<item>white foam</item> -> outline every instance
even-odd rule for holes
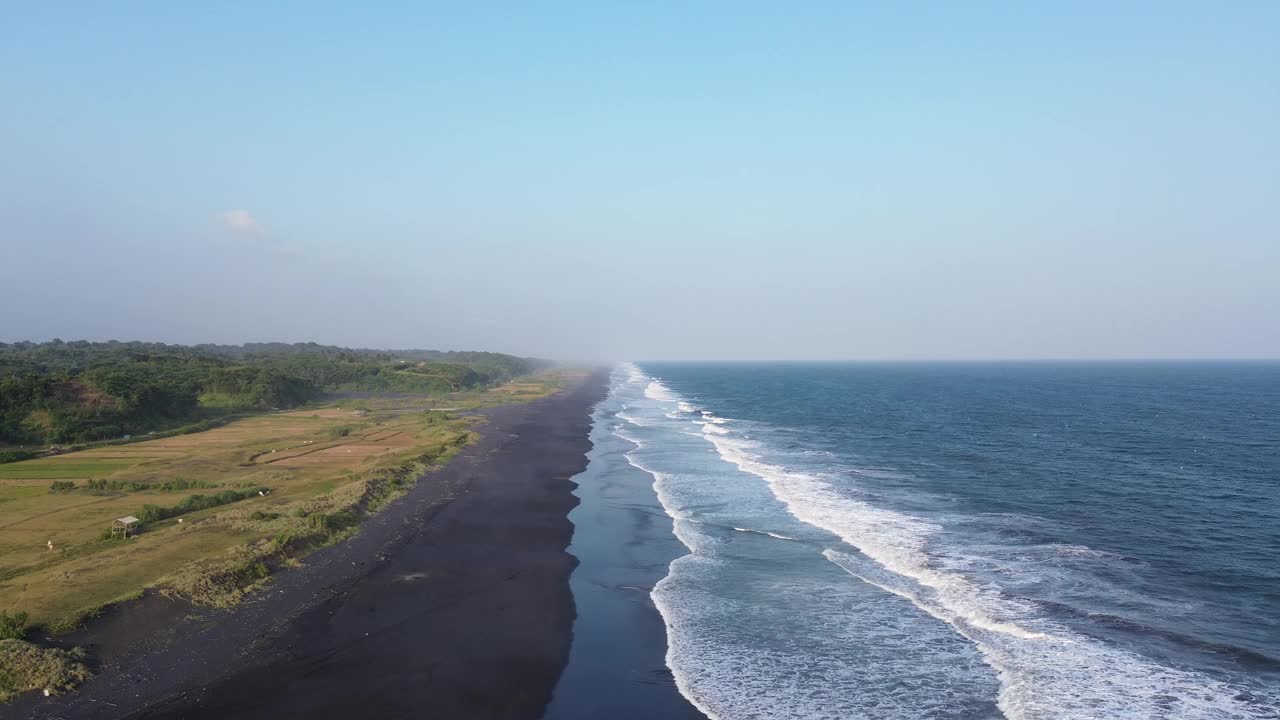
[[[930,624],[912,613],[896,612],[896,598],[886,593],[868,593],[860,583],[843,583],[830,575],[791,577],[770,591],[769,570],[758,570],[741,579],[762,589],[764,594],[721,592],[720,580],[743,571],[726,560],[692,553],[671,562],[669,574],[655,586],[651,596],[666,625],[668,642],[666,660],[680,692],[707,717],[723,720],[846,720],[913,720],[962,717],[958,708],[985,708],[996,692],[996,682],[971,648],[948,632],[942,623]],[[859,650],[868,640],[878,641],[874,648]],[[851,652],[863,657],[850,663]],[[761,641],[761,634],[776,641]]]
[[[696,530],[697,521],[691,519],[691,514],[672,493],[668,475],[642,464],[632,451],[623,455],[632,466],[650,475],[653,479],[652,486],[664,510],[673,520],[673,533],[691,552],[700,553],[710,556],[715,554],[716,539]],[[646,447],[645,443],[624,431],[617,431],[616,435],[642,448]]]
[[[681,400],[677,402],[677,406],[680,412],[687,413],[693,413],[698,409],[690,403]]]
[[[925,551],[926,542],[940,528],[928,522],[840,495],[832,486],[811,475],[794,472],[763,462],[750,450],[754,443],[720,434],[707,434],[706,438],[714,444],[722,457],[742,470],[763,478],[792,514],[801,521],[833,533],[886,568],[937,590],[956,606],[958,614],[985,628],[1029,639],[1041,638],[1043,634],[1022,627],[1008,618],[993,617],[990,612],[991,593],[979,589],[960,576],[934,570]],[[1008,608],[1018,615],[1027,613],[1028,607]]]
[[[1049,546],[1053,551],[1062,556],[1075,557],[1107,558],[1118,559],[1117,555],[1085,546],[1073,544],[1058,543]]]
[[[619,365],[619,370],[626,375],[626,381],[634,384],[638,384],[642,383],[646,380],[646,376],[636,364],[631,362],[624,362]]]
[[[822,554],[849,575],[884,592],[883,601],[917,609],[981,656],[999,684],[983,691],[1009,720],[1200,720],[1273,718],[1280,701],[1252,688],[1237,687],[1202,673],[1166,666],[1121,647],[1112,646],[1045,620],[1037,605],[1003,595],[997,587],[973,582],[965,569],[989,561],[988,553],[948,556],[934,551],[941,527],[922,518],[873,505],[815,473],[798,472],[765,460],[762,446],[732,431],[736,424],[703,410],[701,434],[722,459],[759,478],[797,520],[832,533],[857,551],[832,548]],[[616,434],[637,444],[637,451],[626,453],[628,462],[651,476],[660,503],[672,520],[676,536],[692,553],[674,561],[651,595],[668,628],[668,663],[680,692],[705,714],[716,719],[805,717],[810,719],[846,717],[910,719],[935,716],[922,707],[908,707],[899,686],[876,683],[885,677],[909,677],[913,684],[940,676],[944,685],[923,695],[947,700],[946,679],[956,656],[931,657],[927,626],[905,625],[896,629],[896,638],[910,637],[911,646],[888,646],[875,662],[850,668],[841,646],[809,644],[804,651],[760,650],[732,626],[752,610],[732,607],[733,598],[712,592],[700,580],[732,560],[699,519],[707,495],[689,494],[701,480],[662,473],[643,460],[647,441],[665,451],[691,423],[667,420],[642,404],[622,419],[645,429],[645,442],[620,428]],[[844,602],[817,620],[834,631],[869,621],[899,622],[899,614],[887,606],[870,615],[862,603]],[[644,375],[642,383],[630,380],[625,394],[678,405],[681,397]],[[1102,554],[1084,546],[1062,544],[1039,550],[1060,558],[1096,558]],[[769,531],[734,526],[735,531],[791,539]],[[669,437],[652,434],[664,428],[679,432]],[[888,633],[883,642],[894,643],[895,633]],[[877,469],[863,475],[890,475]]]
[[[1202,674],[1159,665],[1136,654],[1062,629],[1033,643],[969,624],[927,594],[876,568],[867,568],[867,562],[853,555],[827,550],[823,555],[855,577],[905,599],[932,616],[951,625],[959,634],[972,641],[1002,682],[996,705],[1009,720],[1121,718],[1173,718],[1196,720],[1269,717],[1262,706],[1240,701],[1238,689]]]
[[[747,533],[760,534],[783,540],[796,541],[797,538],[792,537],[768,531],[737,527],[732,527],[736,531]]]
[[[1235,698],[1239,693],[1229,685],[1199,673],[1170,668],[1038,619],[1035,605],[1002,596],[997,588],[977,585],[960,574],[937,570],[925,547],[941,528],[920,518],[884,509],[844,495],[821,478],[764,462],[755,451],[757,444],[725,433],[707,432],[711,425],[704,426],[704,435],[727,462],[762,478],[797,520],[831,532],[874,563],[829,549],[824,555],[855,577],[908,600],[974,643],[1001,681],[997,705],[1009,720],[1067,720],[1141,718],[1204,720],[1229,717],[1262,718],[1262,706]]]
[[[807,604],[802,610],[795,606],[797,586],[789,583],[782,594],[767,593],[758,603],[718,591],[709,581],[725,572],[738,573],[728,556],[720,556],[724,536],[707,525],[726,529],[734,523],[704,521],[704,513],[727,497],[717,489],[718,484],[739,485],[740,479],[711,465],[708,475],[701,474],[699,461],[688,465],[688,453],[698,450],[683,439],[689,424],[661,419],[661,409],[638,407],[632,412],[653,425],[641,432],[632,425],[615,427],[615,434],[637,446],[624,454],[630,465],[651,475],[658,500],[672,521],[675,535],[691,552],[670,564],[668,574],[655,587],[651,596],[666,625],[668,644],[666,660],[680,693],[711,719],[768,718],[915,720],[931,713],[953,714],[947,708],[955,704],[956,676],[980,677],[981,698],[995,697],[995,685],[973,650],[939,626],[936,630],[920,626],[920,618],[885,607],[897,599],[877,592],[869,605],[862,584],[844,583],[827,573],[801,592]],[[874,663],[848,664],[847,650],[866,638],[867,627],[875,636],[885,627],[900,651]],[[796,634],[789,645],[763,646],[748,632],[743,632],[743,622],[763,627],[782,617],[792,617]],[[794,541],[791,535],[745,527],[741,517],[734,530]],[[911,677],[912,690],[902,689],[903,677]],[[768,492],[762,483],[756,491],[764,501]],[[766,572],[759,587],[767,587],[771,579]],[[640,388],[632,384],[626,393],[640,394]],[[796,526],[795,521],[778,517],[787,526]],[[859,612],[859,619],[850,623],[850,612]],[[684,469],[662,472],[667,467]]]
[[[644,391],[645,396],[650,399],[667,402],[678,402],[676,396],[659,381],[655,379],[649,382]]]
[[[633,425],[641,427],[650,427],[654,425],[654,423],[649,421],[643,420],[632,414],[619,411],[614,415],[619,418]]]

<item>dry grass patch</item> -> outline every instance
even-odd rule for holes
[[[349,411],[324,413],[318,417],[276,414],[245,418],[205,432],[164,438],[0,466],[6,468],[27,466],[12,477],[0,477],[0,610],[27,610],[35,622],[53,626],[73,625],[87,611],[149,587],[171,586],[198,601],[225,604],[262,579],[245,573],[244,553],[269,556],[269,566],[281,559],[262,548],[283,536],[291,555],[350,531],[335,513],[352,512],[361,517],[370,505],[365,497],[368,482],[391,467],[422,466],[452,453],[465,438],[468,421],[426,411],[429,401],[396,400],[403,412],[394,415],[372,412],[356,419]],[[141,514],[147,504],[167,509],[183,505],[185,497],[261,487],[270,491],[225,505],[146,524],[141,534],[125,541],[104,539],[103,534],[114,518]],[[67,475],[66,468],[79,468],[70,480],[22,477],[43,466]]]
[[[87,680],[92,675],[83,663],[84,655],[78,648],[71,651],[41,647],[16,639],[0,639],[0,703],[22,692],[47,690],[51,694],[68,691]]]

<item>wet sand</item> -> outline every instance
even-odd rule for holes
[[[672,521],[659,502],[653,487],[653,477],[629,464],[624,454],[636,446],[613,433],[618,421],[610,401],[597,408],[588,468],[574,479],[580,504],[568,515],[576,528],[568,551],[580,561],[570,578],[577,611],[571,655],[545,714],[546,720],[650,720],[706,720],[680,693],[665,662],[667,638],[665,625],[650,595],[654,585],[667,575],[669,563],[689,552],[674,535]]]
[[[591,407],[605,395],[605,373],[597,372],[557,395],[531,403],[489,409],[481,440],[369,521],[356,538],[311,555],[303,567],[280,574],[267,588],[231,611],[202,609],[153,595],[117,610],[67,641],[85,646],[104,662],[97,678],[75,693],[53,698],[28,696],[0,708],[0,718],[352,718],[534,718],[540,715],[567,660],[575,611],[568,580],[575,561],[565,550],[574,530],[566,515],[577,502],[569,478],[585,468]]]

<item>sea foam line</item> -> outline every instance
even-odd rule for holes
[[[715,617],[733,598],[708,595],[699,578],[713,576],[734,563],[734,556],[717,552],[727,546],[723,532],[708,532],[710,528],[760,534],[811,546],[811,542],[767,531],[703,520],[699,515],[704,500],[713,498],[704,492],[686,498],[685,490],[699,486],[699,475],[667,474],[660,470],[671,449],[667,444],[681,435],[683,422],[657,420],[664,415],[662,401],[632,402],[631,397],[642,394],[648,380],[619,387],[618,405],[629,403],[636,419],[654,424],[609,424],[616,437],[636,446],[622,453],[631,466],[650,475],[655,493],[668,516],[672,518],[674,534],[690,552],[670,562],[667,575],[654,586],[651,597],[665,624],[667,635],[666,663],[680,693],[706,716],[719,720],[803,718],[830,720],[852,717],[880,717],[891,720],[920,718],[915,706],[896,704],[896,711],[885,714],[886,705],[875,693],[832,695],[833,687],[795,687],[782,668],[797,668],[813,659],[820,662],[818,673],[830,672],[832,678],[842,677],[840,653],[827,653],[810,658],[803,649],[792,655],[785,649],[738,645],[729,637],[725,646],[716,641]],[[723,470],[710,469],[715,474],[729,479],[733,474],[726,465]],[[945,703],[947,695],[939,692],[938,703]],[[875,716],[865,713],[871,707],[879,709]]]
[[[678,692],[709,720],[730,720],[720,716],[698,698],[691,685],[691,678],[679,670],[679,655],[685,637],[675,625],[673,609],[666,604],[663,598],[663,591],[676,575],[678,565],[683,562],[692,562],[698,559],[695,549],[700,545],[695,538],[695,533],[687,530],[684,525],[689,520],[686,512],[679,509],[675,501],[666,490],[666,475],[644,466],[635,456],[633,452],[627,452],[623,455],[633,467],[650,475],[653,479],[652,487],[664,510],[672,520],[673,532],[679,541],[690,550],[690,554],[674,559],[669,565],[667,575],[655,585],[650,595],[663,621],[668,641],[664,662],[672,673]],[[630,384],[639,385],[648,379],[634,363],[624,363],[620,368],[627,374]],[[644,448],[644,443],[634,436],[620,429],[615,429],[615,435],[634,444],[638,448]],[[641,425],[628,418],[622,418],[637,426]],[[650,394],[646,386],[645,395]]]
[[[740,532],[756,534],[761,534],[778,539],[793,541],[798,541],[798,539],[796,538],[768,531],[747,528],[737,527],[732,527],[733,530]]]
[[[945,594],[945,602],[952,604],[957,616],[983,629],[1010,634],[1023,639],[1043,639],[1045,634],[1024,628],[1013,621],[992,617],[987,604],[994,599],[958,575],[932,570],[925,546],[931,536],[940,529],[934,524],[840,495],[833,487],[811,475],[793,472],[762,461],[749,450],[755,443],[709,432],[706,436],[724,459],[744,471],[764,479],[776,496],[798,520],[836,535],[892,572],[905,576]],[[1008,608],[1020,615],[1031,611],[1028,607]]]
[[[856,578],[903,598],[972,642],[1000,680],[998,708],[1010,720],[1125,718],[1153,717],[1208,720],[1224,717],[1264,718],[1262,706],[1237,699],[1238,689],[1202,674],[1163,666],[1136,655],[1043,623],[1030,628],[1013,618],[1033,616],[1035,607],[1000,596],[999,591],[978,587],[963,576],[934,569],[925,548],[928,541],[940,528],[935,524],[841,495],[835,488],[816,477],[767,463],[750,451],[756,444],[733,437],[721,426],[728,422],[704,410],[703,434],[725,460],[743,471],[761,477],[797,520],[832,533],[876,563],[875,573],[858,567],[856,557],[828,549],[823,555]],[[645,397],[662,402],[682,402],[655,377],[645,388]],[[665,498],[655,474],[655,492],[676,523],[689,518]],[[683,694],[707,712],[685,688],[669,648],[668,663]],[[682,542],[693,551],[698,541],[688,541],[677,532]],[[669,637],[675,631],[667,620]],[[639,470],[654,472],[633,462]]]

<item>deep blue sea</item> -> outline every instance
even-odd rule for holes
[[[723,720],[775,718],[976,719],[1280,718],[1280,364],[679,364],[637,363],[617,368],[610,397],[597,412],[597,432],[608,432],[635,474],[651,484],[681,545],[651,595],[667,626],[666,662],[681,693],[706,715]]]

